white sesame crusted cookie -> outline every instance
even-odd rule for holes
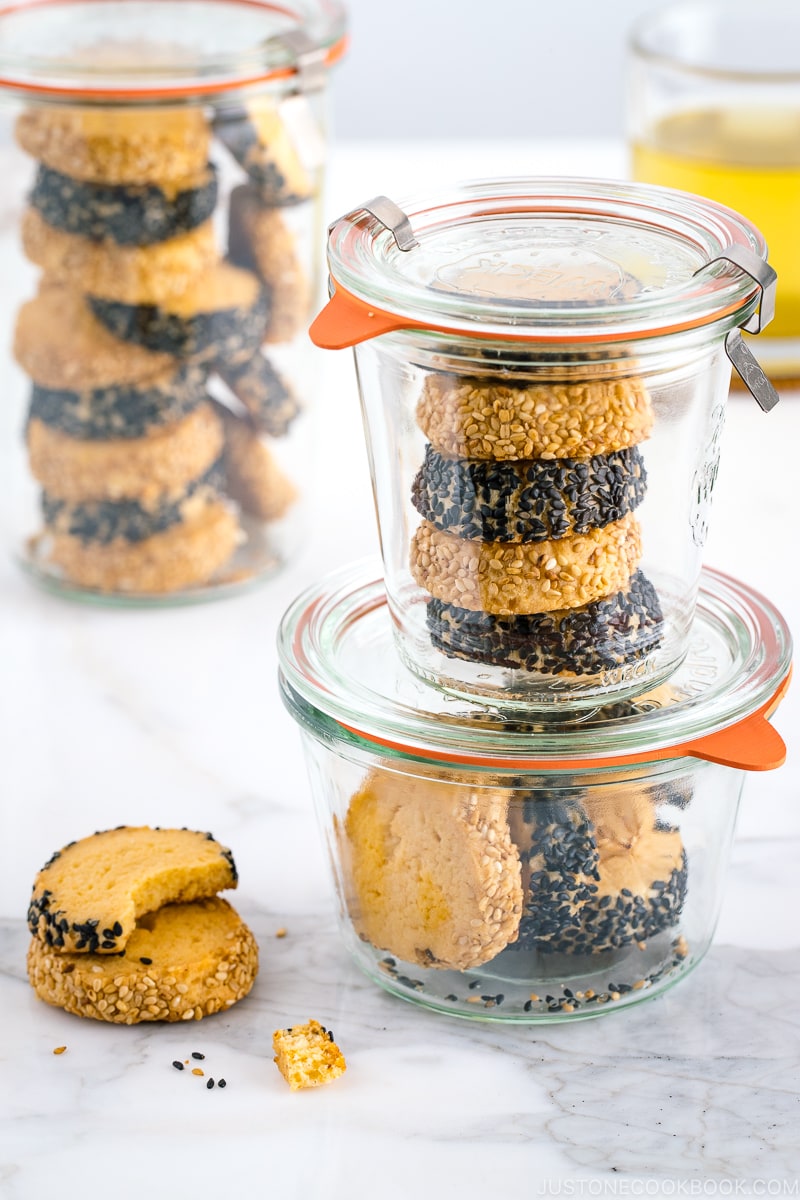
[[[271,293],[272,303],[269,321],[264,339],[265,343],[287,343],[308,325],[310,315],[311,289],[299,259],[296,241],[279,209],[263,204],[254,185],[242,185],[232,191],[229,203],[229,232],[228,255],[233,263],[256,272]]]
[[[54,853],[35,878],[27,919],[32,933],[43,945],[55,947],[56,951],[117,954],[124,949],[140,918],[166,904],[213,896],[223,889],[236,887],[238,876],[231,851],[216,841],[210,833],[181,829],[124,826],[99,832],[71,843]]]
[[[561,538],[532,543],[485,542],[462,539],[423,520],[411,542],[410,565],[412,577],[436,599],[465,609],[499,615],[529,614],[575,608],[624,589],[641,556],[641,531],[633,513],[602,528]]]
[[[278,464],[265,439],[246,421],[228,412],[223,416],[224,438],[224,459],[228,493],[245,511],[264,521],[273,521],[282,518],[297,498],[297,489]]]
[[[520,857],[510,837],[507,819],[508,796],[503,791],[412,776],[381,769],[371,772],[351,800],[341,836],[347,902],[356,930],[365,940],[405,961],[426,966],[464,970],[486,963],[516,939],[522,906]]]
[[[40,999],[75,1015],[127,1025],[150,1021],[192,1021],[230,1008],[250,992],[258,971],[258,948],[254,936],[233,908],[225,901],[216,897],[188,903],[172,904],[141,917],[130,937],[123,955],[62,953],[33,937],[26,960],[30,982]]]
[[[654,420],[650,398],[644,382],[636,377],[576,383],[540,383],[512,384],[502,381],[433,373],[427,375],[417,409],[417,422],[436,450],[452,458],[511,460],[541,458],[586,458],[636,445],[648,437]]]

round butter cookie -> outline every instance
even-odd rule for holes
[[[309,283],[298,257],[296,242],[279,209],[265,205],[252,185],[242,185],[231,192],[229,204],[229,231],[228,256],[231,262],[255,272],[270,292],[272,303],[269,321],[264,338],[265,343],[284,343],[290,341],[309,324],[310,316],[311,292]]]
[[[301,410],[297,397],[262,353],[258,353],[251,359],[240,364],[218,362],[214,365],[219,375],[246,411],[253,424],[258,430],[276,438],[284,436]]]
[[[266,97],[258,97],[243,108],[217,110],[214,125],[214,132],[245,171],[256,187],[262,200],[271,205],[294,204],[309,198],[313,192],[313,181],[303,165],[277,108],[273,101]]]
[[[204,403],[172,426],[152,430],[147,436],[93,441],[73,438],[35,418],[28,421],[27,432],[30,468],[34,477],[51,496],[75,504],[96,501],[138,500],[149,508],[161,503],[165,493],[180,491],[210,468],[221,456],[223,444],[220,420],[209,403]]]
[[[15,129],[16,140],[22,149],[49,168],[79,180],[116,185],[154,183],[161,185],[175,185],[202,172],[209,159],[210,127],[200,106],[183,106],[170,108],[68,107],[48,105],[28,109],[19,116]]]
[[[209,163],[195,178],[183,180],[175,186],[153,184],[113,185],[84,182],[40,165],[29,199],[31,205],[49,226],[66,233],[100,242],[109,240],[120,245],[143,246],[168,240],[189,232],[208,221],[216,208],[218,188],[215,167]]]
[[[503,791],[374,770],[351,800],[344,824],[342,850],[349,910],[357,932],[377,949],[388,952],[405,961],[431,967],[466,970],[489,962],[517,937],[522,901],[519,855],[510,838],[507,818],[508,796]]]
[[[231,558],[243,537],[237,516],[229,504],[200,495],[187,501],[185,519],[163,531],[136,541],[121,536],[107,542],[90,542],[80,536],[49,529],[44,544],[44,555],[72,584],[103,593],[116,593],[134,596],[162,595],[206,584]]]
[[[637,447],[581,459],[491,460],[446,459],[428,444],[423,464],[412,486],[412,502],[419,513],[434,526],[462,538],[494,542],[536,542],[605,527],[639,506],[646,491],[646,471]]]
[[[533,543],[489,543],[465,540],[437,529],[426,520],[418,527],[411,542],[410,567],[413,579],[436,599],[461,608],[502,616],[548,612],[579,607],[625,588],[641,557],[641,532],[634,515],[630,514],[604,527],[558,539]]]
[[[50,226],[35,209],[29,208],[22,217],[21,233],[24,252],[30,261],[44,270],[49,278],[70,285],[83,293],[128,305],[166,305],[185,296],[202,274],[212,268],[218,257],[212,221],[208,221],[189,232],[155,244],[135,246],[121,245],[111,240],[95,241]]]
[[[453,458],[504,460],[586,458],[636,445],[648,437],[654,424],[651,401],[643,380],[634,377],[581,383],[515,383],[434,373],[427,375],[417,409],[417,422],[433,446],[443,455]]]
[[[35,938],[62,951],[117,954],[125,948],[139,918],[165,904],[200,899],[237,886],[238,876],[231,851],[216,841],[210,833],[189,830],[122,826],[77,840],[56,851],[36,876],[28,912],[28,924]]]
[[[283,472],[268,445],[246,420],[228,414],[223,418],[224,432],[224,458],[227,492],[240,506],[243,511],[265,521],[277,520],[283,516],[297,498],[297,489]]]
[[[130,935],[124,955],[57,952],[34,936],[27,955],[28,978],[37,995],[48,1003],[78,1016],[127,1025],[150,1021],[189,1021],[226,1010],[250,993],[258,971],[258,947],[252,932],[228,903],[216,897],[188,903],[173,903],[142,916]]]
[[[95,317],[83,296],[65,284],[44,280],[36,297],[22,306],[18,314],[14,340],[14,357],[34,383],[44,389],[84,394],[95,390],[120,388],[140,383],[149,389],[151,381],[171,378],[177,366],[174,358],[164,353],[153,353],[138,345],[118,339]]]
[[[267,323],[269,308],[268,296],[255,274],[222,262],[196,279],[188,291],[164,305],[133,305],[95,296],[90,297],[90,305],[95,315],[116,337],[136,343],[152,351],[167,353],[178,357],[233,363],[250,361],[261,343]]]

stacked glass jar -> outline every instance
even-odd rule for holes
[[[767,720],[787,682],[792,643],[781,617],[758,593],[702,571],[702,556],[733,358],[766,410],[778,399],[740,336],[768,321],[774,283],[762,237],[744,218],[711,203],[668,190],[572,179],[484,182],[400,207],[380,196],[333,225],[328,243],[332,297],[310,332],[322,347],[354,346],[384,558],[385,588],[353,571],[310,591],[287,615],[281,636],[283,697],[303,729],[319,811],[337,877],[345,934],[361,966],[390,990],[454,1014],[522,1021],[587,1016],[657,993],[699,961],[711,941],[744,771],[780,765],[784,745]]]
[[[75,3],[11,9],[0,17],[0,85],[14,134],[4,149],[4,167],[27,203],[4,231],[15,310],[3,313],[14,333],[11,390],[29,394],[25,427],[28,473],[37,489],[38,522],[26,516],[25,564],[42,582],[88,597],[189,598],[262,576],[280,564],[300,539],[296,525],[303,409],[309,397],[307,326],[314,300],[323,150],[322,109],[328,67],[342,51],[343,17],[336,5],[308,5],[294,13],[261,3],[215,0],[192,15],[184,3]]]

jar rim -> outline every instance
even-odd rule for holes
[[[652,337],[712,324],[719,333],[745,322],[756,309],[759,289],[748,274],[721,260],[734,247],[766,260],[767,245],[760,231],[744,216],[707,198],[654,185],[563,176],[483,180],[463,183],[441,195],[413,198],[398,205],[408,219],[417,245],[401,247],[391,229],[364,207],[355,210],[331,224],[327,256],[334,295],[312,326],[312,338],[322,346],[346,345],[400,329],[426,330],[508,340],[593,342]],[[556,288],[577,286],[585,290],[576,301],[546,295]],[[356,327],[347,341],[336,310],[350,305],[344,319]],[[555,282],[561,260],[572,274],[566,283]]]
[[[570,770],[629,765],[685,757],[700,758],[744,769],[769,769],[782,763],[786,747],[768,719],[787,688],[791,672],[792,637],[782,616],[764,596],[739,581],[707,568],[702,572],[693,642],[684,665],[663,686],[621,704],[612,697],[608,706],[589,711],[572,709],[566,696],[549,710],[499,710],[489,699],[450,694],[413,676],[397,659],[384,582],[372,564],[358,563],[339,571],[306,590],[285,613],[277,636],[283,697],[297,718],[299,708],[334,721],[338,736],[407,756],[455,765],[518,769]]]
[[[304,63],[287,35],[301,31],[305,36],[305,50],[318,68],[327,69],[339,61],[346,49],[346,16],[340,0],[290,0],[276,4],[268,0],[113,0],[24,0],[0,7],[0,93],[11,93],[30,101],[104,103],[136,103],[171,102],[214,97],[273,82],[302,78]],[[65,29],[82,31],[83,44],[66,52],[58,34]],[[45,19],[51,20],[51,53],[42,34]],[[209,24],[205,36],[214,46],[202,46],[203,19]],[[137,47],[132,57],[125,57],[124,45]],[[107,56],[98,58],[97,46],[103,46]],[[155,43],[154,31],[162,41]]]

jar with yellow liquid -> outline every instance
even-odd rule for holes
[[[759,343],[760,358],[773,378],[800,379],[800,67],[800,5],[788,0],[769,0],[756,6],[736,0],[703,0],[673,4],[645,17],[633,30],[631,40],[628,111],[633,176],[638,181],[660,184],[709,197],[746,215],[764,232],[780,281],[774,322]]]

